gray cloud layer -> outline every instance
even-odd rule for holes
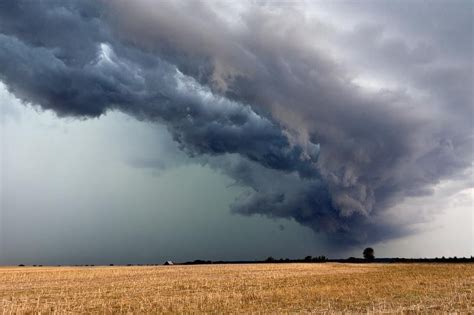
[[[432,187],[443,179],[459,177],[472,165],[472,34],[472,3],[454,1],[438,23],[426,26],[443,4],[426,11],[426,21],[405,13],[405,8],[426,9],[426,5],[402,3],[387,10],[374,3],[355,8],[342,5],[325,9],[343,15],[350,10],[359,9],[364,20],[346,29],[318,17],[318,10],[312,7],[245,4],[233,7],[212,2],[139,1],[96,2],[82,1],[5,1],[0,4],[0,79],[20,98],[54,111],[62,116],[92,117],[117,109],[141,119],[165,123],[174,137],[191,156],[204,155],[206,162],[236,179],[237,184],[251,188],[231,206],[234,212],[291,218],[318,231],[329,232],[338,244],[373,241],[394,237],[410,232],[408,227],[383,220],[384,212],[407,197],[429,194]],[[376,82],[391,82],[387,88],[367,86],[365,76]],[[460,34],[457,40],[447,35]]]

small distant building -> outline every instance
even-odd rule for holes
[[[173,265],[175,264],[171,261],[169,260],[165,262],[164,265]]]

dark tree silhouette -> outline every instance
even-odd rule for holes
[[[366,260],[373,260],[375,259],[374,252],[373,248],[367,247],[369,248],[365,248],[363,252],[363,255]]]

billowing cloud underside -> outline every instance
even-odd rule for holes
[[[417,2],[383,6],[376,2],[334,5],[297,3],[292,5],[241,4],[189,1],[26,1],[9,0],[0,2],[0,78],[18,98],[56,112],[59,116],[96,117],[110,110],[119,110],[141,119],[165,124],[174,138],[189,155],[198,156],[235,179],[237,184],[251,188],[234,202],[231,209],[237,213],[291,218],[315,230],[330,233],[337,244],[379,241],[409,232],[409,227],[384,219],[384,212],[407,197],[429,194],[434,186],[443,179],[464,178],[472,166],[472,119],[473,47],[472,2],[462,2],[422,4]]]

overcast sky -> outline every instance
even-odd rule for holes
[[[333,257],[360,256],[363,247],[374,246],[377,256],[469,256],[474,254],[473,101],[473,5],[471,1],[324,2],[304,1],[269,2],[165,1],[4,1],[0,5],[0,57],[1,153],[0,264],[66,264],[151,263],[165,260],[224,259],[229,260],[322,255]]]

